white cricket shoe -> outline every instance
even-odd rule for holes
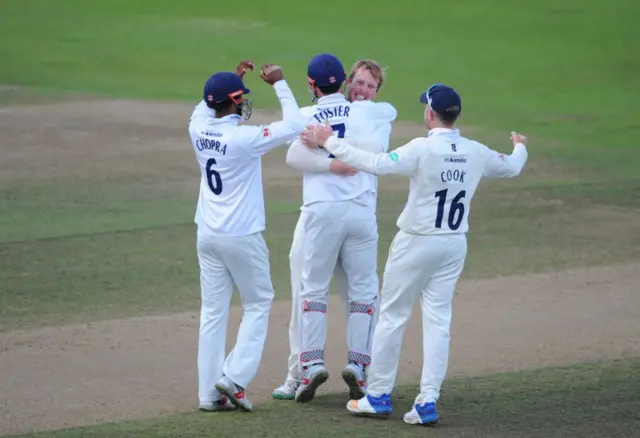
[[[299,381],[287,379],[282,385],[273,390],[272,395],[272,399],[283,400],[294,400],[296,395],[296,391],[300,385]]]
[[[322,363],[308,367],[305,371],[299,387],[296,391],[295,400],[301,403],[309,402],[314,398],[317,388],[328,380],[329,375],[327,370]]]
[[[358,364],[350,363],[342,370],[342,378],[348,386],[350,391],[349,396],[351,400],[358,400],[362,398],[366,395],[367,383],[364,371]]]
[[[372,416],[386,418],[392,413],[392,408],[391,399],[389,394],[383,394],[377,398],[368,394],[359,399],[351,399],[346,406],[348,411],[360,416]]]
[[[232,410],[236,409],[236,406],[232,403],[228,397],[223,397],[220,399],[215,401],[205,402],[200,402],[199,410],[205,412],[223,411]]]
[[[233,405],[240,409],[247,411],[252,411],[252,405],[250,401],[246,398],[245,390],[237,385],[231,381],[228,377],[225,376],[216,383],[215,388],[222,394],[227,397]]]
[[[403,419],[405,423],[419,425],[431,425],[437,423],[439,420],[439,416],[434,402],[425,402],[420,404],[417,403],[413,405],[412,409],[404,415]]]

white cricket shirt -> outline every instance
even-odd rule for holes
[[[339,159],[355,168],[378,175],[393,174],[402,174],[410,177],[410,188],[407,202],[397,222],[399,228],[408,233],[422,235],[467,233],[471,202],[481,178],[506,178],[518,176],[526,163],[528,156],[526,147],[522,144],[515,144],[512,155],[501,154],[476,141],[460,136],[457,129],[438,128],[430,131],[428,137],[417,138],[389,153],[374,154],[352,147],[345,140],[341,140],[334,136],[327,140],[324,147]]]
[[[256,126],[238,125],[241,117],[237,115],[231,115],[215,119],[215,111],[207,107],[203,100],[195,108],[189,124],[189,133],[201,173],[201,179],[195,219],[199,232],[214,236],[237,237],[265,231],[265,217],[261,159],[262,155],[298,136],[305,129],[305,120],[302,116],[298,105],[286,81],[282,80],[273,85],[282,107],[283,120],[266,125]]]
[[[388,149],[391,126],[397,115],[396,109],[390,103],[366,101],[350,102],[340,93],[319,97],[316,105],[302,108],[301,112],[307,119],[308,124],[324,124],[327,119],[338,138],[352,139],[361,138],[374,138],[381,143],[386,151]],[[303,207],[316,202],[326,202],[352,200],[367,205],[376,204],[377,178],[373,175],[361,172],[353,176],[346,177],[328,172],[304,172],[303,177]],[[332,155],[327,151],[328,157]]]

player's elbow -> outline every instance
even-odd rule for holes
[[[506,177],[509,178],[513,178],[517,177],[521,174],[523,167],[521,166],[513,166],[515,167],[511,167],[506,173]]]
[[[526,156],[525,159],[516,163],[514,163],[513,170],[513,176],[515,177],[519,176],[522,172],[526,164]]]
[[[287,153],[285,160],[286,164],[291,167],[295,169],[298,169],[299,165],[299,157],[294,148],[290,147]]]

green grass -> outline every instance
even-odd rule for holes
[[[556,437],[630,437],[640,429],[640,360],[623,360],[566,367],[552,368],[472,378],[457,378],[445,382],[439,406],[441,422],[433,427],[408,426],[401,419],[416,395],[416,387],[399,387],[394,394],[394,414],[388,420],[356,418],[345,410],[345,394],[319,396],[308,405],[300,405],[293,402],[273,402],[257,405],[253,413],[182,413],[156,418],[55,431],[23,436],[56,438],[141,437],[197,437],[207,436],[296,437],[307,438],[314,437],[417,436],[452,438],[471,437],[522,437],[533,436]]]
[[[371,1],[366,4],[328,0],[321,5],[293,0],[234,2],[148,0],[0,0],[0,157],[0,332],[19,328],[198,309],[199,289],[193,218],[197,183],[195,164],[185,134],[187,114],[178,113],[172,126],[143,127],[100,120],[87,128],[96,132],[85,142],[69,142],[75,121],[43,126],[37,117],[25,116],[16,128],[7,105],[48,103],[83,96],[198,102],[204,80],[215,71],[233,69],[240,59],[279,63],[302,106],[309,103],[305,82],[307,61],[318,52],[334,52],[349,66],[356,58],[373,57],[388,67],[388,82],[378,97],[397,106],[400,120],[422,123],[422,109],[416,97],[433,82],[449,83],[461,91],[464,102],[463,124],[472,137],[507,152],[509,130],[523,131],[530,139],[530,160],[520,180],[482,183],[474,201],[464,279],[564,269],[577,266],[640,261],[640,157],[637,144],[640,132],[640,57],[639,2],[632,0],[463,0],[453,3],[430,0]],[[344,394],[321,396],[310,406],[275,403],[260,405],[254,414],[204,415],[192,413],[36,435],[56,437],[149,436],[350,436],[427,435],[436,437],[627,436],[640,429],[640,363],[632,360],[447,381],[441,405],[442,424],[427,430],[406,426],[398,419],[415,394],[412,386],[397,389],[395,418],[382,422],[354,418],[344,413]],[[300,186],[282,185],[277,171],[267,178],[267,242],[270,249],[273,281],[279,299],[289,297],[288,252],[299,208]],[[403,178],[382,178],[379,208],[381,272],[409,184]],[[247,78],[256,110],[278,108],[273,92],[252,73]],[[98,147],[128,145],[143,135],[149,150],[131,150],[93,155]],[[283,150],[267,158],[265,168],[283,163]],[[184,149],[154,148],[160,140],[184,145]]]
[[[364,7],[357,3],[327,0],[319,11],[317,5],[295,0],[279,0],[274,3],[252,1],[242,5],[196,0],[182,2],[134,0],[103,0],[88,2],[77,0],[6,0],[0,3],[0,57],[5,62],[0,74],[0,82],[125,97],[197,100],[204,80],[214,71],[234,68],[239,58],[250,57],[259,63],[276,62],[282,65],[298,96],[307,100],[305,85],[306,65],[312,54],[328,51],[338,54],[347,65],[361,57],[374,57],[389,67],[389,85],[380,96],[398,105],[401,119],[421,121],[417,96],[432,83],[443,81],[458,87],[465,99],[464,123],[497,129],[526,131],[533,137],[563,138],[584,145],[606,146],[635,147],[632,134],[639,134],[640,89],[636,80],[640,71],[640,60],[631,54],[639,52],[640,33],[634,18],[640,13],[640,3],[632,0],[542,0],[534,2],[522,0],[457,1],[455,7],[440,1],[399,0],[393,3],[376,0]],[[271,92],[252,74],[247,80],[259,106],[275,107],[277,103]]]
[[[637,152],[640,60],[628,54],[639,51],[640,32],[633,18],[640,10],[640,3],[630,0],[594,1],[461,1],[453,8],[444,2],[399,0],[392,5],[376,1],[367,7],[331,0],[322,7],[341,11],[320,28],[308,29],[317,11],[314,5],[291,0],[243,5],[241,18],[235,3],[116,1],[0,1],[0,84],[22,85],[28,88],[0,87],[0,104],[35,103],[83,94],[197,102],[204,79],[215,70],[232,68],[241,57],[281,64],[302,103],[308,100],[304,82],[306,63],[315,52],[334,51],[348,64],[360,57],[374,57],[388,67],[388,83],[379,96],[399,107],[400,119],[420,121],[421,109],[415,98],[430,83],[442,80],[459,88],[465,100],[464,124],[472,126],[473,137],[508,152],[508,131],[515,128],[530,135],[530,160],[520,180],[482,183],[473,204],[469,253],[464,278],[562,269],[587,264],[607,264],[639,259],[640,158]],[[46,159],[32,158],[25,134],[6,126],[3,132],[18,137],[3,153],[25,153],[15,169],[1,164],[0,207],[0,331],[45,324],[197,309],[199,298],[193,219],[197,181],[196,167],[184,133],[185,114],[173,126],[144,132],[150,141],[166,138],[185,146],[183,151],[150,150],[143,153],[124,153],[95,159],[86,151],[95,145],[55,143],[56,130],[38,138],[42,146],[55,151]],[[266,238],[270,248],[273,280],[279,299],[289,297],[288,252],[300,202],[300,186],[283,188],[266,179],[268,226]],[[380,238],[379,262],[381,271],[407,192],[407,180],[382,177],[379,208]],[[276,106],[272,92],[253,75],[247,77],[258,109]],[[123,143],[140,134],[138,127],[110,125],[99,135],[112,136],[113,144]],[[281,151],[274,153],[270,163],[284,161]]]
[[[4,261],[0,267],[0,331],[37,326],[197,309],[199,302],[199,279],[195,244],[193,175],[179,166],[174,171],[170,168],[183,160],[185,165],[192,157],[187,153],[163,164],[162,157],[151,167],[176,181],[157,188],[144,184],[145,174],[119,176],[119,180],[105,184],[90,183],[102,177],[94,172],[82,184],[63,182],[49,187],[8,185],[0,189],[7,213],[0,216],[0,258]],[[586,182],[568,182],[546,185],[534,179],[512,183],[488,183],[480,189],[471,214],[468,261],[463,279],[537,271],[559,270],[589,264],[608,264],[640,259],[640,224],[632,207],[640,201],[640,184],[636,181],[590,184]],[[270,248],[273,282],[279,299],[290,297],[288,255],[294,227],[298,217],[299,202],[273,192],[267,204],[267,242]],[[380,273],[385,263],[387,251],[396,230],[395,223],[406,199],[406,180],[391,178],[382,182],[379,203],[380,238],[379,251]],[[119,168],[114,164],[102,171],[118,176]]]

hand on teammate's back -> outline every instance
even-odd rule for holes
[[[513,145],[516,145],[517,143],[521,143],[525,145],[526,145],[526,140],[527,140],[525,136],[519,133],[512,131],[511,134],[511,139],[513,143]]]
[[[330,171],[335,174],[343,176],[351,176],[357,174],[358,172],[356,169],[337,159],[333,159],[330,164]]]
[[[272,64],[263,64],[260,73],[260,77],[262,80],[270,85],[274,85],[277,82],[284,79],[284,77],[281,69],[279,66]]]
[[[247,72],[249,70],[253,71],[255,68],[255,64],[250,60],[242,60],[238,65],[236,69],[236,74],[242,79]]]
[[[329,137],[333,136],[333,130],[329,124],[327,119],[323,125],[319,124],[312,124],[308,125],[301,135],[301,140],[307,147],[312,148],[317,148],[322,147]]]

